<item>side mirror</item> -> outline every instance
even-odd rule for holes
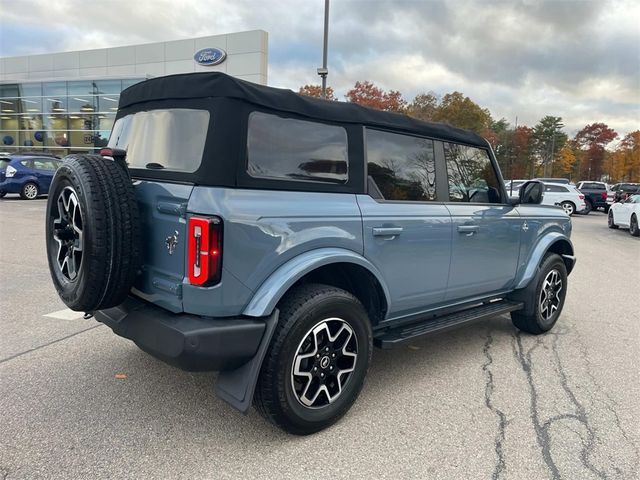
[[[543,201],[545,187],[543,182],[533,180],[525,183],[521,186],[519,194],[519,204],[539,204]]]

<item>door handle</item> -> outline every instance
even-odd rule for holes
[[[373,230],[373,236],[396,236],[402,233],[403,229],[402,227],[374,227]]]
[[[457,228],[458,232],[462,234],[467,234],[465,235],[469,237],[472,236],[479,231],[479,226],[475,225],[459,225]]]

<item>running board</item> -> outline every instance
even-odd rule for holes
[[[400,327],[391,330],[387,330],[374,338],[374,344],[383,349],[389,349],[395,346],[414,339],[418,337],[439,333],[449,329],[494,317],[523,308],[523,303],[503,300],[482,305],[461,311]]]

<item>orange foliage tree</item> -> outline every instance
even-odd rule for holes
[[[403,98],[401,92],[392,90],[385,91],[378,87],[369,81],[357,81],[352,89],[347,92],[346,97],[348,101],[364,106],[381,110],[401,113],[405,110],[406,102]]]
[[[314,85],[308,84],[300,87],[298,93],[307,96],[319,98],[322,98],[322,89],[320,85]],[[326,87],[326,100],[337,101],[332,87]]]

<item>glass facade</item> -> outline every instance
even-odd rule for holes
[[[118,79],[7,83],[0,84],[0,152],[11,152],[30,151],[47,152],[62,156],[72,153],[92,152],[106,145],[113,125],[121,91],[131,85],[144,80],[144,78]]]

